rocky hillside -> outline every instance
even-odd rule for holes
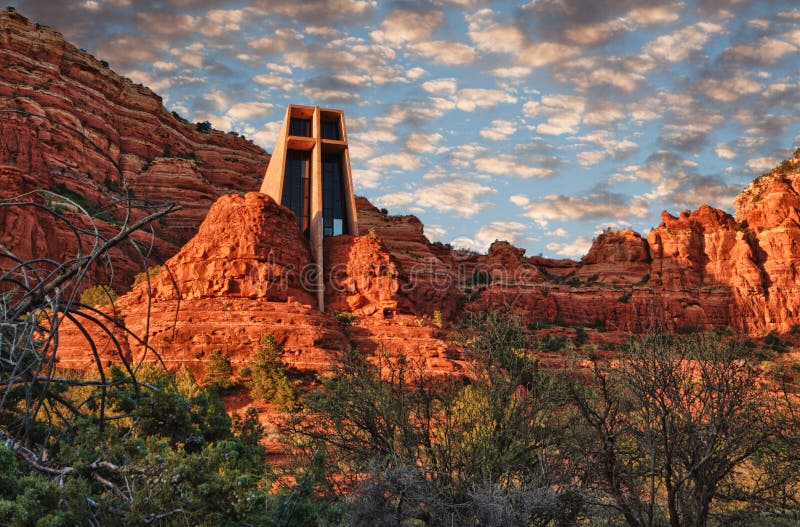
[[[136,234],[141,246],[153,245],[152,261],[165,262],[149,286],[142,283],[107,309],[137,337],[120,335],[126,353],[136,358],[154,352],[173,365],[185,364],[199,370],[210,351],[221,349],[236,361],[245,362],[261,337],[271,332],[286,346],[288,362],[298,371],[320,371],[337,350],[351,345],[371,352],[384,348],[420,358],[430,371],[461,371],[460,355],[450,342],[452,325],[465,310],[511,306],[533,327],[551,324],[625,332],[659,327],[677,331],[725,327],[755,335],[774,330],[785,332],[800,324],[800,297],[797,290],[800,242],[800,153],[749,185],[736,200],[736,217],[707,206],[675,216],[663,212],[661,223],[644,238],[633,231],[603,232],[581,261],[526,257],[524,250],[497,241],[484,256],[429,242],[417,217],[387,215],[362,198],[358,198],[360,236],[342,236],[325,240],[326,314],[316,309],[308,245],[294,227],[292,213],[263,194],[243,192],[257,189],[269,156],[245,139],[193,125],[166,111],[158,95],[119,76],[50,29],[33,24],[14,12],[2,11],[0,15],[0,200],[29,200],[42,207],[0,207],[0,244],[22,258],[47,257],[60,262],[74,257],[90,239],[44,211],[53,207],[79,227],[111,236],[118,228],[120,211],[112,205],[127,195],[153,202],[174,199],[184,208],[154,226],[153,234]],[[113,280],[118,291],[128,291],[133,274],[142,269],[131,244],[112,250]],[[88,363],[83,336],[65,326],[59,355],[66,365]],[[30,192],[48,188],[77,202],[94,216],[85,218],[73,208]],[[109,278],[110,267],[97,265],[92,279]],[[99,343],[106,337],[99,328],[90,329]]]
[[[214,200],[225,194],[257,190],[269,158],[266,152],[245,139],[194,125],[165,109],[161,98],[146,88],[114,73],[102,62],[69,43],[56,31],[32,22],[17,13],[5,10],[0,11],[0,172],[3,181],[3,198],[13,197],[35,189],[49,189],[68,197],[89,211],[101,231],[113,232],[125,210],[113,204],[125,197],[126,184],[131,196],[157,203],[172,199],[182,208],[155,226],[153,260],[164,261],[193,236]],[[0,212],[3,227],[0,243],[22,258],[47,256],[61,261],[76,253],[78,241],[63,223],[41,228],[52,219],[32,209]],[[127,290],[140,260],[131,248],[123,248],[115,257],[114,285],[119,290]],[[109,277],[108,269],[98,266],[93,275],[98,280]]]

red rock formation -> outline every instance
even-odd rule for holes
[[[382,213],[365,199],[360,197],[355,200],[359,217],[359,228],[362,235],[370,234],[379,237],[396,262],[400,281],[408,284],[408,295],[413,313],[418,315],[431,314],[439,310],[447,320],[454,317],[458,308],[460,295],[454,275],[456,267],[452,256],[435,250],[423,233],[423,224],[414,216],[390,216]]]
[[[311,288],[316,281],[305,273],[314,272],[307,241],[298,232],[293,214],[263,193],[224,196],[215,203],[195,237],[163,265],[159,273],[117,300],[107,311],[124,324],[131,334],[117,333],[127,357],[133,361],[162,359],[170,368],[185,365],[199,373],[208,354],[219,348],[238,366],[246,362],[263,336],[271,332],[286,348],[285,361],[296,370],[320,372],[328,370],[335,352],[353,345],[372,353],[383,349],[403,353],[422,362],[435,371],[457,371],[458,352],[445,342],[448,332],[433,325],[431,319],[408,314],[412,304],[400,279],[396,264],[379,239],[371,236],[342,236],[326,240],[329,312],[339,308],[353,314],[356,324],[349,328],[330,315],[317,310]],[[82,335],[67,322],[61,329],[59,355],[62,366],[85,367],[93,361]],[[106,360],[115,360],[110,340],[98,326],[86,325]]]
[[[164,108],[161,98],[146,88],[116,74],[99,61],[65,41],[59,33],[29,21],[19,14],[3,10],[0,14],[0,134],[0,168],[14,168],[32,180],[34,188],[70,191],[93,209],[107,208],[123,196],[124,177],[134,196],[158,202],[171,199],[183,207],[167,219],[154,225],[156,237],[153,256],[163,262],[193,235],[213,202],[225,193],[258,189],[269,158],[266,152],[246,140],[220,132],[202,133]],[[3,241],[8,249],[22,257],[76,255],[77,243],[72,237],[62,237],[63,230],[41,229],[37,238],[17,237]],[[130,263],[137,256],[129,250],[113,254],[115,288],[127,290],[137,266]],[[31,232],[48,222],[47,214],[30,211],[13,213],[31,223],[23,229]],[[102,231],[112,232],[115,228],[102,218],[94,218]],[[94,268],[93,277],[99,280],[108,277],[105,267]],[[119,220],[123,210],[109,212]],[[26,186],[18,183],[4,189]]]

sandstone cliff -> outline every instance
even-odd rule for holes
[[[507,307],[517,310],[532,328],[549,324],[603,328],[623,332],[662,328],[680,330],[726,327],[756,335],[773,330],[787,331],[800,323],[800,299],[797,288],[800,242],[800,153],[750,184],[736,200],[736,217],[707,206],[674,216],[666,212],[646,239],[632,231],[601,233],[581,262],[532,257],[506,242],[495,242],[484,256],[428,241],[418,217],[388,215],[358,197],[360,235],[326,238],[324,270],[312,266],[308,244],[297,231],[291,212],[263,194],[241,192],[258,188],[269,157],[263,150],[234,135],[199,129],[167,111],[158,95],[111,72],[104,64],[64,41],[60,34],[6,11],[0,13],[0,200],[22,199],[31,206],[0,207],[0,243],[22,258],[46,257],[58,262],[73,258],[92,236],[72,233],[69,223],[45,211],[56,210],[76,226],[108,236],[115,232],[123,209],[114,204],[129,196],[156,202],[171,198],[183,205],[181,211],[134,237],[142,246],[152,246],[151,261],[164,262],[159,273],[104,309],[130,331],[114,333],[128,359],[153,359],[157,353],[171,368],[184,364],[200,372],[208,353],[221,348],[238,366],[246,362],[263,334],[272,333],[285,345],[287,362],[298,372],[325,371],[337,350],[353,345],[367,352],[403,352],[435,372],[462,371],[460,352],[451,344],[451,329],[464,311]],[[132,245],[122,245],[109,254],[116,288],[126,291],[142,260]],[[63,365],[81,366],[92,362],[81,332],[64,325],[59,353]],[[317,271],[325,275],[327,314],[316,309],[314,285]],[[99,345],[99,352],[111,361],[111,339],[100,327],[86,327]],[[47,188],[70,199],[91,213],[88,218],[70,204],[35,192]],[[97,280],[109,278],[109,267],[98,266],[91,277]]]
[[[90,212],[101,231],[113,231],[125,210],[116,203],[126,196],[126,182],[131,196],[156,202],[175,200],[183,208],[154,226],[153,259],[162,262],[194,235],[212,203],[223,194],[258,189],[269,156],[260,148],[239,137],[216,131],[203,132],[165,109],[161,98],[152,91],[114,73],[102,62],[65,41],[59,32],[32,22],[17,13],[4,10],[0,14],[0,167],[9,175],[15,170],[26,177],[6,176],[4,198],[26,193],[32,188],[52,190],[70,197]],[[78,242],[63,221],[44,229],[46,214],[30,209],[5,213],[12,216],[16,229],[2,228],[0,243],[22,258],[55,257],[76,253]],[[115,257],[114,287],[127,290],[140,259],[131,247],[122,247]],[[92,273],[97,280],[110,278],[109,270],[98,266]]]
[[[452,372],[461,370],[458,351],[446,342],[449,333],[434,325],[429,318],[416,315],[410,289],[398,270],[399,264],[376,236],[342,236],[326,240],[326,264],[328,313],[322,313],[315,307],[315,270],[307,242],[297,230],[293,213],[262,193],[223,196],[215,203],[197,233],[176,255],[166,261],[157,274],[103,309],[121,323],[131,334],[117,333],[126,357],[132,361],[160,359],[172,369],[183,365],[200,372],[209,353],[221,349],[237,368],[246,363],[263,336],[271,333],[286,349],[285,361],[297,372],[326,372],[336,352],[353,345],[367,352],[401,352],[431,371]],[[61,366],[83,368],[94,360],[87,350],[86,339],[72,324],[65,322],[60,332],[59,358]],[[115,350],[110,337],[94,324],[86,323],[87,330],[105,358],[113,361]]]

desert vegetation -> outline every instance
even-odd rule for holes
[[[657,333],[633,339],[610,361],[565,360],[563,367],[542,367],[537,355],[567,343],[564,337],[535,338],[515,314],[491,311],[467,315],[454,336],[467,355],[470,371],[462,378],[433,376],[413,360],[383,352],[372,357],[353,349],[341,351],[329,374],[298,395],[292,387],[277,341],[268,334],[255,351],[242,382],[254,399],[269,402],[283,414],[277,423],[287,457],[271,467],[262,443],[264,428],[254,408],[229,415],[219,397],[238,385],[229,361],[220,353],[212,354],[202,386],[185,367],[171,374],[158,364],[141,364],[133,372],[122,365],[82,373],[51,367],[33,347],[47,331],[47,317],[21,317],[15,325],[2,325],[3,384],[0,517],[8,525],[426,525],[556,526],[603,525],[699,527],[710,525],[797,525],[800,508],[800,466],[796,396],[768,380],[750,359],[751,350],[713,334],[678,335]],[[25,403],[46,393],[39,406]]]

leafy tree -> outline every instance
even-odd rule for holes
[[[219,350],[214,350],[210,355],[207,364],[204,379],[205,385],[220,391],[225,391],[229,390],[235,386],[235,382],[233,376],[233,370],[230,359]]]
[[[208,121],[202,121],[204,122],[199,122],[195,124],[195,126],[196,130],[202,133],[210,133],[213,129],[213,128],[212,124]]]
[[[272,334],[264,336],[258,349],[249,363],[250,377],[248,384],[251,396],[256,399],[275,403],[281,408],[291,411],[295,409],[296,396],[291,383],[286,374],[286,366],[282,360],[283,349],[277,342]]]

